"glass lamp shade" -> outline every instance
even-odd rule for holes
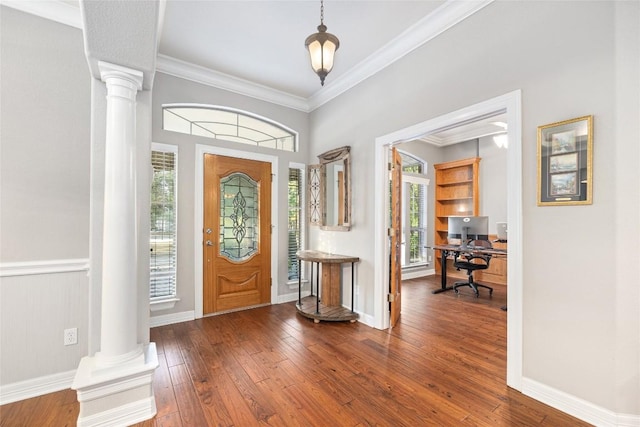
[[[317,27],[319,32],[311,35],[305,40],[305,45],[309,52],[311,61],[311,65],[314,71],[319,77],[323,86],[325,78],[332,69],[334,64],[334,56],[336,51],[339,47],[339,41],[337,37],[332,34],[326,32],[327,27],[322,24]]]

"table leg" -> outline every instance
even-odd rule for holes
[[[320,262],[316,263],[316,314],[320,314],[319,309],[320,293],[319,276],[319,272],[320,266],[319,268]]]
[[[299,258],[298,263],[298,274],[299,280],[298,278],[299,291],[299,295],[298,304],[301,308],[301,262],[302,262]]]
[[[441,288],[436,290],[432,291],[432,295],[433,294],[441,293],[453,289],[453,287],[447,287],[447,281],[446,273],[447,269],[446,266],[446,262],[448,254],[448,251],[444,250],[440,250],[441,254]]]
[[[351,311],[353,314],[354,310],[354,262],[352,262],[351,265],[352,265],[351,272],[351,288],[352,292],[351,295],[352,303],[352,307]]]
[[[311,271],[310,272],[310,296],[312,296],[314,295],[313,290],[313,267],[314,263],[312,262],[310,262]]]

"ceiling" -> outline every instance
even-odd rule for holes
[[[319,78],[312,70],[304,42],[309,35],[316,32],[320,21],[320,0],[166,0],[159,39],[157,67],[159,71],[222,88],[304,111],[311,111],[354,86],[487,5],[493,0],[460,1],[442,0],[326,0],[324,5],[324,25],[341,40],[333,69],[322,88]],[[78,0],[21,1],[16,0],[2,0],[2,4],[82,29]]]
[[[158,46],[157,69],[165,73],[218,87],[303,111],[311,111],[354,86],[487,5],[493,0],[460,1],[442,0],[326,0],[324,7],[324,25],[341,40],[333,69],[322,87],[318,77],[312,70],[304,42],[307,36],[316,32],[320,21],[320,0],[165,0]],[[13,0],[2,0],[2,4],[79,28],[82,24],[79,0],[55,0],[32,2]],[[442,129],[419,140],[442,146],[505,131],[492,123],[506,120],[493,117],[449,129]],[[126,0],[112,2],[113,7],[126,7]]]
[[[210,69],[299,97],[308,98],[322,89],[319,78],[311,69],[309,57],[304,45],[305,38],[316,31],[320,21],[320,1],[184,1],[168,0],[159,46],[159,54]],[[354,67],[442,5],[444,1],[364,1],[326,0],[324,7],[324,22],[330,32],[339,38],[340,46],[336,54],[335,66],[325,82],[327,86],[344,76]]]

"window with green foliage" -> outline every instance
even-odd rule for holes
[[[402,267],[409,267],[426,263],[426,225],[427,221],[426,210],[426,194],[427,188],[426,184],[419,181],[426,181],[426,179],[419,179],[424,170],[424,163],[420,160],[413,157],[405,153],[401,153],[403,164],[403,211],[402,226],[403,242]]]
[[[403,231],[405,244],[405,249],[407,252],[403,257],[404,266],[409,266],[426,262],[427,227],[426,222],[427,221],[425,200],[426,185],[417,183],[407,182],[405,188],[403,204],[405,208],[406,215],[404,216],[406,223]],[[402,168],[403,172],[408,172],[416,174],[422,174],[422,163],[405,166]]]
[[[177,207],[176,201],[177,197],[177,147],[163,144],[153,144],[151,158],[152,173],[150,219],[150,296],[152,300],[171,298],[176,297],[176,273],[177,247],[176,243]]]
[[[298,270],[298,262],[296,256],[296,252],[304,248],[304,190],[305,186],[304,181],[304,176],[305,170],[303,165],[291,165],[289,169],[288,192],[288,280],[291,281],[297,280],[303,272]]]

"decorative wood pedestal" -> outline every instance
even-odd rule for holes
[[[327,321],[348,321],[355,322],[359,315],[354,312],[354,264],[359,261],[358,257],[333,254],[310,250],[304,250],[297,253],[299,265],[298,271],[301,271],[300,265],[302,261],[311,261],[311,295],[305,298],[301,297],[301,278],[299,278],[299,299],[296,305],[297,311],[305,317],[313,319],[316,324],[322,320]],[[340,279],[341,267],[342,263],[351,263],[351,296],[352,306],[350,310],[341,305],[342,288]],[[316,263],[316,275],[315,280],[316,292],[314,296],[314,286],[313,267]],[[322,286],[320,286],[319,275],[321,262],[322,264]]]

